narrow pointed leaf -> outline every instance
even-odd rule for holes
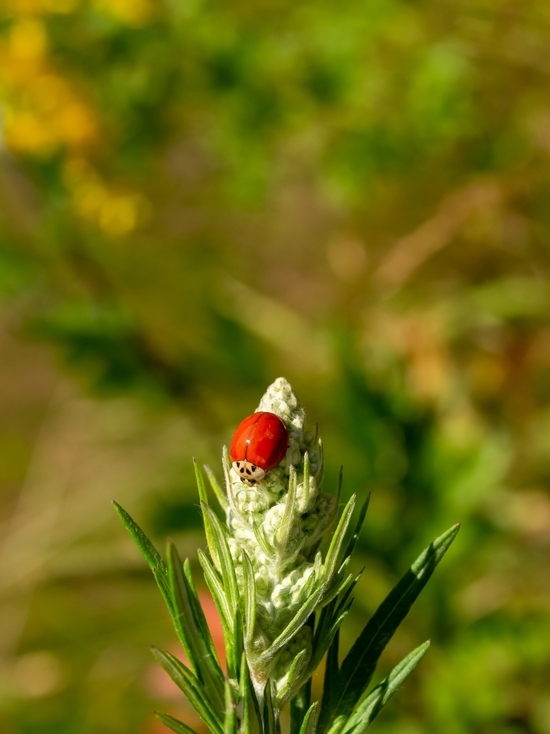
[[[248,705],[249,724],[251,729],[251,734],[260,734],[262,730],[261,722],[262,718],[260,702],[250,676],[250,671],[247,658],[243,651],[242,660],[241,677],[239,685],[241,691],[247,690],[248,694],[245,700],[245,707]]]
[[[345,721],[368,687],[380,655],[445,554],[459,530],[459,525],[455,525],[445,533],[431,543],[412,565],[378,608],[365,627],[342,663],[336,686],[336,694],[331,708],[322,708],[318,727],[321,732],[326,731],[331,721],[336,719]]]
[[[319,454],[319,468],[317,476],[317,486],[321,486],[324,476],[324,446],[320,437],[319,436],[317,443],[318,450]]]
[[[225,639],[226,652],[228,673],[228,677],[232,679],[237,679],[239,671],[241,658],[243,651],[243,635],[241,614],[239,607],[235,608],[230,634]]]
[[[344,558],[350,557],[354,550],[362,528],[370,502],[371,494],[369,493],[361,507],[354,531],[352,537],[351,537],[344,553]]]
[[[334,577],[333,583],[329,586],[324,595],[322,601],[322,605],[323,607],[345,592],[348,587],[353,584],[354,578],[352,574],[350,574],[343,579],[339,579],[338,575]],[[340,572],[346,569],[347,563],[342,565]]]
[[[208,648],[213,665],[220,680],[220,683],[223,682],[223,675],[216,650],[212,638],[204,613],[199,600],[192,576],[191,565],[188,559],[185,559],[183,566],[184,573],[187,584],[188,594],[191,605],[194,618],[200,630],[200,635],[204,641]]]
[[[325,590],[321,587],[314,592],[305,602],[287,626],[273,642],[269,648],[260,656],[260,660],[264,663],[273,658],[277,653],[296,633],[306,622],[310,615],[315,609]]]
[[[430,647],[430,640],[418,647],[396,666],[391,672],[369,695],[360,705],[348,721],[343,730],[343,734],[362,734],[370,725],[387,702],[415,669]]]
[[[344,540],[345,534],[349,525],[355,504],[355,495],[352,495],[344,510],[334,533],[325,558],[324,568],[325,576],[327,580],[331,578],[335,571],[337,566],[338,557]]]
[[[256,540],[262,551],[267,557],[271,557],[273,553],[273,549],[272,549],[264,536],[263,532],[261,527],[257,527],[254,523],[252,529]]]
[[[262,721],[264,734],[278,734],[277,729],[277,725],[278,723],[275,716],[272,695],[272,690],[270,682],[268,681],[264,690],[263,713]]]
[[[172,595],[177,613],[175,616],[176,628],[190,662],[198,678],[206,687],[213,705],[223,708],[223,685],[218,673],[217,660],[213,660],[207,643],[201,635],[200,626],[194,616],[190,593],[179,556],[173,543],[168,543],[168,564]]]
[[[298,501],[298,505],[301,511],[306,511],[309,507],[311,498],[310,495],[310,461],[308,452],[306,451],[303,457],[302,493]]]
[[[156,712],[155,716],[170,729],[177,734],[198,734],[195,730],[173,717],[169,715],[164,713]]]
[[[200,500],[206,505],[208,505],[208,498],[204,481],[201,470],[196,459],[193,459],[193,463],[195,474],[196,481]]]
[[[232,616],[230,607],[227,601],[223,587],[217,571],[206,554],[199,549],[198,554],[199,561],[203,570],[205,580],[220,615],[225,634],[229,634],[232,624]]]
[[[282,687],[277,691],[276,702],[276,707],[280,709],[290,695],[298,679],[298,673],[299,665],[308,651],[304,649],[299,652],[294,658],[288,673],[287,679]]]
[[[173,606],[170,591],[170,587],[168,577],[168,570],[164,561],[156,549],[142,529],[133,519],[117,502],[113,501],[113,505],[118,515],[126,529],[129,533],[155,576],[156,582],[169,609]]]
[[[316,625],[312,643],[313,650],[311,666],[315,657],[316,662],[315,669],[321,661],[330,644],[324,647],[328,631],[333,623],[335,615],[335,610],[338,600],[334,600],[322,609]]]
[[[245,620],[245,645],[248,649],[252,642],[254,637],[256,614],[256,586],[254,572],[248,555],[243,550],[243,586],[244,598]]]
[[[230,682],[226,679],[225,686],[225,714],[223,734],[237,734],[237,723],[236,706],[233,698],[233,694]]]
[[[253,708],[251,700],[251,689],[248,666],[245,653],[241,657],[241,663],[239,681],[239,694],[242,705],[242,717],[241,721],[240,734],[252,734],[257,728],[252,726],[252,720]]]
[[[226,537],[227,532],[209,506],[202,504],[205,519],[208,517],[211,527],[216,535],[216,543],[218,551],[219,569],[221,573],[224,588],[227,600],[233,612],[237,608],[239,596],[234,564]]]
[[[352,594],[358,581],[362,575],[364,568],[359,571],[359,572],[353,579],[349,585],[345,589],[341,597],[337,600],[338,609],[346,605]]]
[[[228,487],[228,493],[232,485],[231,472],[232,464],[227,447],[228,446],[224,446],[222,452],[222,465],[227,489]]]
[[[228,506],[228,502],[227,498],[224,493],[216,478],[214,473],[208,465],[204,465],[204,469],[206,473],[211,486],[221,507],[225,512]]]
[[[290,702],[290,734],[299,734],[304,719],[311,705],[312,687],[312,683],[311,678],[308,678]]]
[[[237,501],[237,494],[241,484],[241,482],[235,483],[228,480],[227,489],[227,499],[228,507],[230,507],[235,516],[246,526],[250,527],[246,519],[240,511]],[[237,490],[234,488],[237,487]]]
[[[331,643],[328,649],[323,685],[322,706],[331,708],[334,695],[335,686],[339,669],[339,630],[336,629]]]
[[[219,560],[219,551],[216,534],[211,521],[211,517],[213,513],[207,515],[205,511],[209,507],[207,494],[202,473],[195,459],[193,460],[196,480],[198,489],[202,512],[203,517],[203,521],[208,548],[216,566],[220,569]]]
[[[347,616],[353,600],[350,600],[346,606],[342,607],[339,606],[337,615],[330,618],[324,629],[323,634],[314,638],[312,657],[308,666],[308,674],[311,676],[321,662],[325,654],[329,649],[344,620]]]
[[[233,678],[237,678],[237,671],[243,647],[242,626],[242,620],[239,607],[232,609],[228,603],[225,591],[216,571],[205,554],[199,550],[199,560],[203,568],[205,580],[218,610],[220,615],[224,637],[228,675]]]
[[[299,734],[313,734],[315,730],[315,724],[318,702],[314,702],[310,707],[305,716],[300,730]]]
[[[213,734],[222,734],[222,720],[219,712],[215,711],[199,681],[193,673],[180,661],[169,653],[153,648],[152,652],[155,658],[170,677],[185,695],[197,713],[209,728]]]
[[[292,519],[295,513],[295,508],[297,493],[297,479],[296,470],[291,465],[288,487],[288,491],[286,499],[285,506],[279,529],[277,533],[277,544],[283,549],[285,548],[292,530]]]

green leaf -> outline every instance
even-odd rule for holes
[[[324,590],[323,586],[316,590],[304,603],[284,630],[279,635],[265,652],[260,655],[258,659],[261,664],[265,664],[274,657],[281,648],[290,641],[290,640],[305,623],[316,607],[322,597]]]
[[[251,713],[252,709],[251,704],[251,697],[249,673],[246,657],[244,651],[241,658],[239,681],[239,696],[242,703],[242,717],[240,730],[240,734],[252,734],[251,717]]]
[[[338,600],[334,599],[322,609],[316,624],[312,644],[312,656],[309,667],[310,672],[317,668],[328,649],[333,639],[328,639],[330,630],[333,624],[335,617],[335,611]]]
[[[203,570],[206,583],[218,610],[224,630],[224,634],[230,634],[233,621],[231,609],[226,598],[220,577],[207,555],[203,551],[199,549],[198,554],[199,561]]]
[[[227,540],[227,532],[209,506],[202,503],[203,511],[203,516],[207,517],[215,534],[218,553],[219,569],[222,576],[222,580],[226,597],[231,609],[233,615],[238,607],[239,595],[234,564],[233,560]]]
[[[198,734],[195,730],[173,717],[167,714],[163,713],[155,712],[156,717],[170,729],[178,734]]]
[[[302,723],[299,734],[313,734],[315,730],[315,725],[316,713],[318,702],[314,702],[310,707],[307,712]]]
[[[370,502],[371,495],[369,492],[360,510],[359,514],[353,534],[344,553],[344,558],[350,557],[354,550],[362,528]]]
[[[213,491],[223,511],[226,512],[229,504],[227,498],[218,482],[214,473],[209,466],[205,465],[203,467],[205,471]]]
[[[317,486],[320,487],[322,484],[324,476],[324,465],[325,467],[324,458],[324,446],[320,437],[318,437],[317,442],[317,447],[319,455],[319,468],[318,473],[316,478],[317,482]]]
[[[152,647],[152,652],[155,658],[174,682],[182,691],[199,716],[209,728],[213,734],[222,734],[222,721],[220,712],[216,712],[196,676],[180,661],[168,652],[164,652]]]
[[[312,686],[311,678],[309,677],[296,694],[290,701],[290,734],[299,734],[305,716],[311,704]]]
[[[114,507],[119,517],[140,551],[154,575],[155,579],[170,613],[173,609],[173,604],[170,591],[167,566],[158,552],[139,525],[132,518],[117,502],[113,501]]]
[[[285,506],[279,529],[276,534],[276,544],[280,552],[284,552],[289,538],[292,532],[292,521],[295,515],[295,509],[297,494],[297,477],[296,470],[291,466]]]
[[[241,664],[239,682],[239,693],[242,704],[242,708],[243,712],[241,725],[242,729],[239,734],[260,734],[260,713],[258,701],[251,681],[247,658],[243,651],[241,658]]]
[[[335,606],[323,609],[319,622],[315,631],[313,642],[313,652],[308,667],[308,674],[311,675],[317,668],[325,654],[332,644],[334,638],[350,609],[353,599],[349,599],[344,606],[340,601],[335,600],[331,603]],[[331,685],[336,681],[331,678]],[[330,609],[325,616],[326,609]]]
[[[211,657],[215,663],[220,680],[223,681],[223,675],[214,643],[196,590],[192,576],[191,565],[187,558],[183,565],[184,574],[186,579],[189,599],[192,607],[192,611],[196,622],[200,629],[201,636],[208,647]]]
[[[287,675],[287,678],[284,684],[277,692],[275,699],[275,705],[279,710],[289,697],[290,696],[299,676],[299,667],[301,662],[308,651],[304,648],[294,657]]]
[[[331,579],[336,569],[339,554],[344,540],[345,534],[349,525],[355,505],[356,498],[353,494],[345,507],[333,536],[326,555],[324,565],[324,573],[327,580]]]
[[[237,734],[237,717],[236,706],[234,701],[232,688],[229,680],[225,680],[225,713],[223,734]]]
[[[199,560],[203,569],[205,579],[220,615],[224,636],[228,674],[233,678],[237,678],[237,670],[242,652],[243,642],[242,618],[238,605],[232,609],[227,599],[226,592],[220,580],[219,576],[206,555],[199,550]]]
[[[323,683],[322,706],[331,708],[335,690],[335,686],[339,670],[339,629],[336,627],[327,655],[325,671]]]
[[[301,511],[306,511],[310,504],[310,461],[308,452],[306,451],[303,457],[302,491],[298,501]]]
[[[345,722],[368,686],[373,674],[380,655],[426,584],[453,541],[459,529],[459,525],[455,525],[444,534],[432,542],[412,565],[382,603],[366,625],[341,665],[336,684],[336,692],[331,708],[323,707],[320,714],[319,731],[324,732],[330,727],[331,732],[339,731],[339,727],[330,723],[334,721]]]
[[[249,648],[254,638],[256,615],[256,586],[253,568],[247,553],[243,550],[243,598],[245,614],[245,646]]]
[[[334,599],[342,594],[350,587],[354,585],[355,580],[352,574],[350,574],[342,579],[340,576],[343,572],[351,559],[348,557],[344,562],[339,570],[338,574],[334,578],[332,582],[325,591],[322,601],[322,606],[329,604]]]
[[[177,613],[175,616],[176,630],[191,664],[198,678],[204,685],[213,706],[218,710],[223,711],[223,677],[216,659],[212,657],[208,641],[204,639],[200,625],[194,615],[190,591],[177,550],[171,541],[168,545],[168,566],[172,595]]]
[[[251,527],[255,538],[262,552],[268,557],[272,557],[273,550],[266,538],[265,538],[263,530],[261,526],[259,528],[255,523]]]
[[[262,721],[263,725],[262,729],[264,734],[279,734],[279,723],[275,715],[272,696],[272,685],[268,682],[264,689],[263,710]]]
[[[362,574],[364,569],[361,569],[357,575],[353,579],[349,585],[346,585],[345,589],[341,597],[338,598],[337,603],[337,609],[336,613],[338,614],[341,608],[342,608],[347,604],[356,585]]]
[[[219,550],[216,533],[212,525],[211,518],[214,514],[212,511],[207,516],[206,509],[209,508],[207,495],[203,477],[197,462],[193,459],[196,480],[199,494],[207,543],[210,552],[216,566],[220,569],[219,554]]]
[[[232,487],[231,474],[230,475],[232,464],[227,446],[224,446],[222,453],[222,463],[224,475],[225,482],[228,489]]]
[[[238,678],[240,663],[243,650],[243,627],[240,609],[237,607],[234,614],[233,623],[231,632],[225,640],[226,646],[226,650],[228,677],[234,679]]]
[[[415,669],[430,647],[430,640],[418,647],[399,663],[391,672],[369,695],[360,705],[348,721],[343,730],[343,734],[362,734],[370,725],[387,702]]]

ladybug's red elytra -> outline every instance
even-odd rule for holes
[[[231,442],[230,455],[235,470],[240,475],[241,481],[249,486],[253,486],[263,479],[265,473],[278,465],[285,456],[288,446],[288,431],[284,423],[276,414],[269,412],[256,412],[243,420],[236,429]]]

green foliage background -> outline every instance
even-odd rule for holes
[[[348,641],[423,546],[455,521],[463,521],[461,535],[390,649],[386,669],[430,635],[434,646],[407,686],[376,723],[379,734],[547,734],[550,730],[550,322],[550,6],[543,0],[351,0],[344,2],[154,0],[5,0],[0,10],[0,107],[3,135],[0,156],[0,725],[5,734],[159,733],[151,712],[158,705],[200,727],[151,661],[147,645],[171,646],[173,634],[152,582],[108,504],[118,499],[160,543],[169,534],[193,560],[201,539],[191,456],[219,470],[219,449],[275,376],[286,375],[324,436],[327,464],[326,487],[335,486],[340,463],[345,465],[345,492],[374,491],[361,547],[365,570]]]

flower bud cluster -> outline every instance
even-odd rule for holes
[[[321,538],[336,516],[336,497],[319,492],[323,466],[322,444],[315,434],[304,430],[305,413],[285,378],[278,378],[268,389],[262,398],[257,410],[275,413],[281,418],[290,433],[287,454],[279,466],[266,473],[265,477],[254,487],[245,486],[231,466],[226,466],[227,491],[228,497],[227,523],[230,535],[229,544],[236,568],[238,585],[244,585],[243,554],[247,554],[252,566],[255,580],[257,613],[249,656],[258,660],[282,631],[311,593],[314,587],[319,566],[314,559]],[[299,666],[306,666],[311,652],[311,630],[303,626],[260,673],[262,677],[274,680],[275,693],[283,689],[290,664],[301,650],[306,652],[299,660]]]

